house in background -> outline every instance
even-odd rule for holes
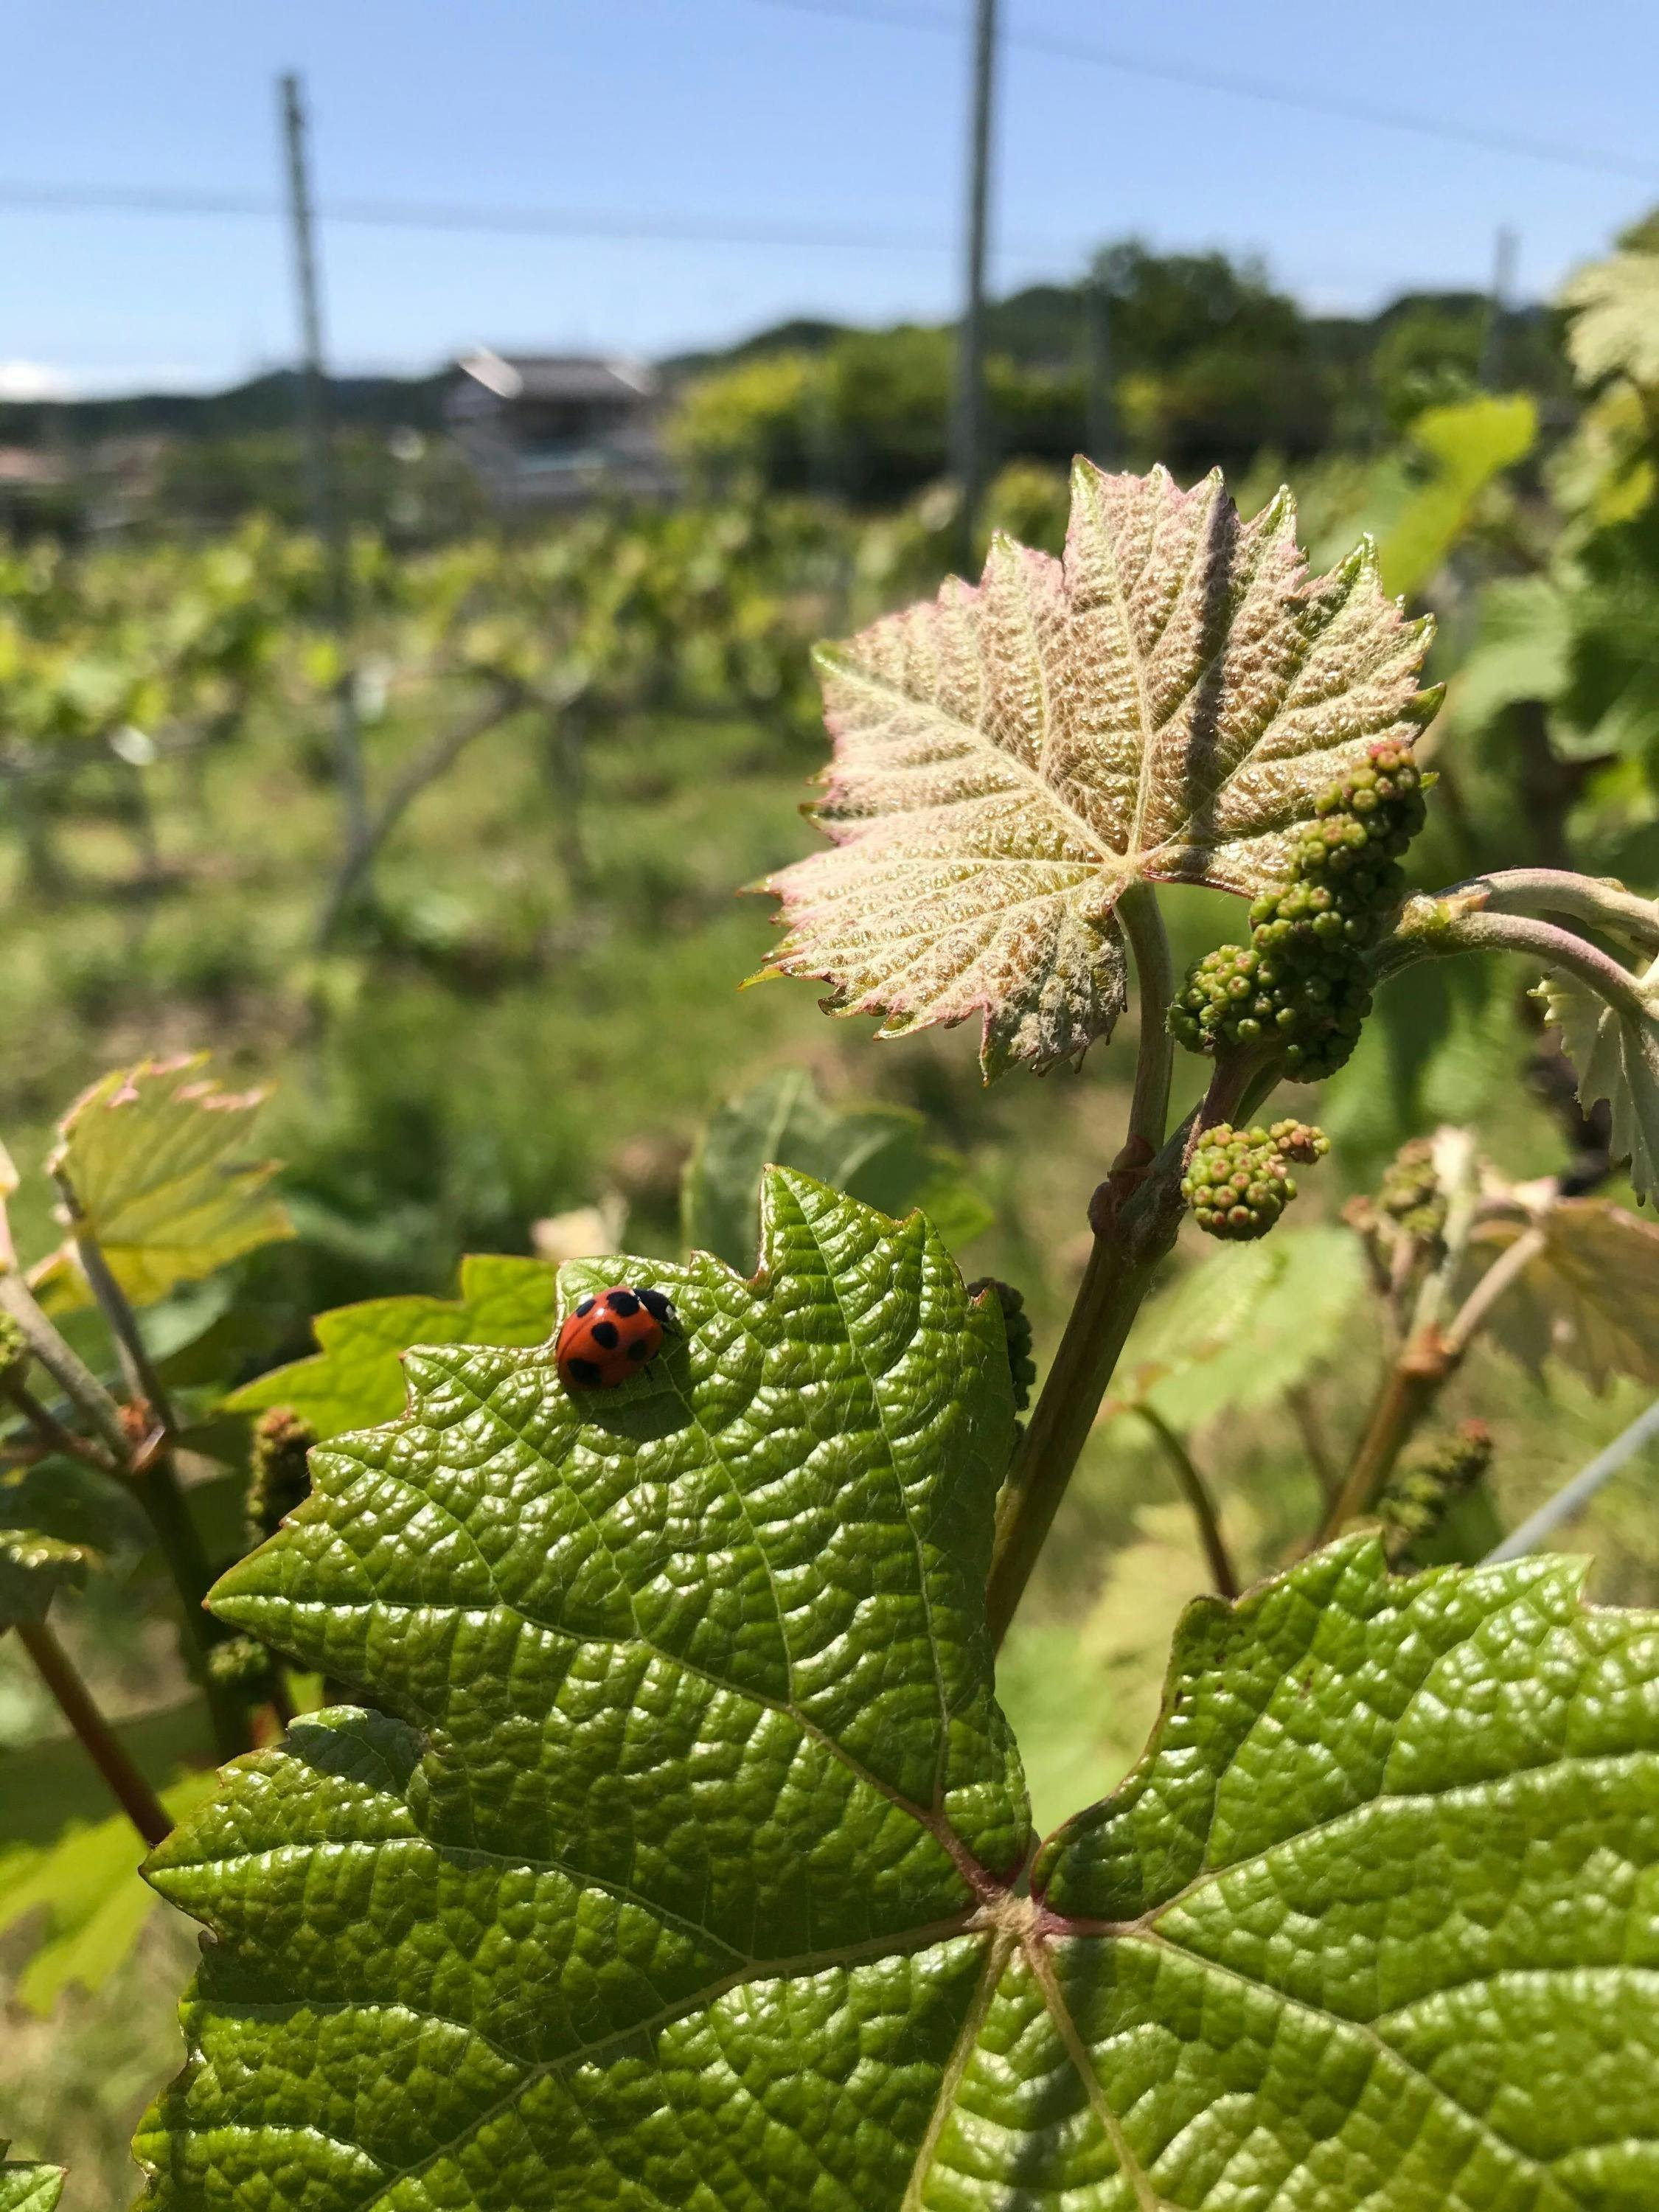
[[[659,438],[661,385],[648,365],[625,357],[501,355],[481,349],[459,361],[443,397],[444,416],[451,433],[495,504],[503,508],[571,506],[602,495],[661,499],[674,485]]]

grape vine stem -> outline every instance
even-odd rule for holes
[[[62,1644],[46,1623],[17,1622],[17,1636],[94,1766],[146,1844],[154,1847],[168,1836],[173,1825],[157,1796],[99,1710]]]
[[[1000,1645],[1019,1604],[1102,1404],[1130,1328],[1164,1259],[1174,1244],[1186,1206],[1179,1185],[1198,1138],[1271,1086],[1277,1071],[1261,1054],[1233,1056],[1218,1064],[1204,1099],[1167,1141],[1163,1141],[1173,1054],[1164,1020],[1173,989],[1173,973],[1161,921],[1149,890],[1144,903],[1131,892],[1119,905],[1137,963],[1141,1033],[1129,1136],[1111,1173],[1095,1192],[1088,1212],[1095,1239],[1060,1345],[1000,1500],[988,1590],[988,1620],[994,1644]]]

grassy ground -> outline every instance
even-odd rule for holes
[[[1132,1046],[1103,1048],[1082,1073],[981,1088],[967,1031],[872,1048],[861,1025],[826,1024],[810,987],[779,984],[738,995],[768,948],[766,909],[733,888],[811,844],[794,812],[817,751],[738,717],[728,722],[638,720],[593,739],[577,839],[532,726],[504,726],[410,811],[386,858],[375,929],[319,957],[311,938],[337,827],[313,739],[273,719],[201,764],[151,770],[162,874],[138,887],[131,842],[118,822],[69,824],[61,844],[77,889],[42,907],[11,882],[6,1046],[0,1058],[0,1132],[27,1170],[40,1158],[56,1112],[102,1069],[144,1052],[210,1046],[230,1075],[279,1081],[264,1133],[283,1159],[301,1241],[250,1271],[249,1291],[273,1310],[271,1353],[301,1350],[305,1313],[394,1287],[447,1288],[463,1249],[525,1249],[537,1217],[620,1194],[634,1249],[675,1249],[678,1170],[696,1125],[717,1099],[783,1060],[811,1065],[826,1090],[921,1106],[999,1212],[967,1259],[1026,1288],[1042,1351],[1051,1345],[1083,1255],[1083,1206],[1119,1142]],[[1098,1430],[1005,1664],[1004,1683],[1045,1821],[1101,1791],[1132,1758],[1152,1713],[1170,1625],[1204,1575],[1162,1463],[1132,1419]],[[179,2054],[169,2017],[191,1948],[183,1928],[158,1913],[142,1946],[96,1996],[69,1993],[45,2021],[14,2004],[0,2039],[0,2132],[78,2165],[70,2212],[99,2212],[129,2201],[122,2147],[137,2110]],[[1317,1109],[1345,1139],[1298,1212],[1316,1219],[1423,1116],[1477,1116],[1484,1142],[1510,1170],[1545,1172],[1560,1156],[1556,1132],[1516,1079],[1524,1042],[1506,1001],[1462,984],[1408,1005]],[[1546,1395],[1494,1355],[1471,1362],[1446,1409],[1493,1419],[1504,1510],[1522,1511],[1630,1416],[1632,1393],[1600,1399],[1558,1377]],[[1311,1510],[1313,1489],[1297,1433],[1273,1411],[1218,1419],[1196,1438],[1250,1571],[1271,1565]],[[165,1713],[184,1688],[165,1644],[93,1605],[65,1607],[66,1632],[123,1712],[158,1775],[170,1771],[191,1719]],[[64,1753],[20,1749],[49,1722],[15,1656],[1,1649],[0,1850],[100,1809]],[[1607,1595],[1650,1597],[1659,1582],[1651,1517],[1628,1488],[1583,1528]],[[1316,1413],[1339,1441],[1353,1431],[1380,1349],[1363,1308],[1315,1388]],[[1237,909],[1194,894],[1170,902],[1182,959],[1237,925]],[[372,768],[382,781],[441,711],[430,702],[376,728]],[[38,1185],[19,1202],[25,1251],[56,1237]],[[27,1928],[6,1939],[14,1966],[27,1949]]]

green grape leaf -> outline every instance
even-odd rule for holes
[[[927,1142],[921,1115],[890,1107],[836,1108],[823,1102],[805,1070],[781,1070],[725,1103],[711,1115],[687,1164],[682,1182],[682,1228],[688,1249],[708,1251],[746,1275],[754,1272],[758,1242],[762,1176],[768,1164],[792,1167],[896,1218],[920,1205],[947,1244],[955,1249],[992,1224],[992,1210],[967,1183],[959,1158]]]
[[[50,1843],[0,1853],[0,1934],[39,1916],[38,1936],[11,1989],[15,2001],[42,2018],[50,2014],[70,1987],[95,1994],[130,1954],[157,1908],[156,1894],[140,1876],[145,1848],[124,1813],[94,1824],[75,1823]],[[163,1807],[176,1821],[212,1796],[217,1783],[214,1775],[189,1771],[160,1793]]]
[[[1640,1008],[1611,1006],[1575,975],[1553,971],[1540,988],[1548,1021],[1560,1028],[1562,1047],[1578,1076],[1578,1097],[1587,1108],[1605,1098],[1611,1110],[1611,1148],[1613,1159],[1627,1161],[1630,1181],[1639,1199],[1659,1197],[1659,960],[1643,976],[1631,978]]]
[[[1411,423],[1411,444],[1430,465],[1423,481],[1415,485],[1379,541],[1378,557],[1386,589],[1411,597],[1422,590],[1437,572],[1474,520],[1480,495],[1498,476],[1526,457],[1535,443],[1538,424],[1536,404],[1529,395],[1487,396],[1427,410]]]
[[[1448,713],[1459,730],[1479,730],[1490,725],[1504,709],[1522,700],[1555,701],[1569,683],[1573,604],[1558,583],[1547,576],[1535,575],[1521,578],[1498,578],[1483,586],[1477,602],[1475,641],[1448,692]]]
[[[1553,1205],[1538,1224],[1547,1238],[1543,1249],[1493,1304],[1486,1326],[1494,1340],[1536,1375],[1552,1354],[1577,1369],[1598,1390],[1616,1375],[1659,1387],[1659,1226],[1606,1200],[1582,1197]],[[1505,1218],[1480,1224],[1473,1239],[1476,1250],[1504,1249],[1526,1231],[1528,1222]]]
[[[84,1582],[89,1558],[85,1547],[60,1540],[35,1527],[0,1525],[0,1633],[21,1623],[38,1625],[45,1620],[53,1598],[64,1588],[80,1588]]]
[[[424,1295],[404,1295],[364,1301],[317,1316],[313,1324],[319,1352],[270,1371],[233,1393],[223,1403],[229,1413],[256,1414],[276,1406],[292,1407],[324,1438],[396,1417],[405,1400],[400,1356],[413,1345],[468,1345],[524,1347],[542,1344],[551,1333],[555,1316],[556,1274],[546,1262],[515,1255],[468,1255],[461,1263],[459,1299],[447,1301]]]
[[[1364,1260],[1351,1234],[1334,1225],[1288,1230],[1209,1255],[1148,1304],[1127,1344],[1114,1402],[1121,1407],[1145,1404],[1182,1433],[1225,1413],[1249,1410],[1272,1402],[1301,1382],[1335,1351],[1364,1286]]]
[[[150,1540],[143,1511],[129,1492],[112,1478],[64,1459],[49,1458],[26,1467],[0,1469],[0,1632],[21,1622],[38,1624],[45,1620],[53,1597],[61,1588],[82,1586],[88,1572],[118,1559],[129,1563],[141,1553]]]
[[[1567,311],[1566,349],[1578,379],[1587,383],[1620,374],[1641,387],[1659,389],[1659,251],[1625,250],[1581,269],[1570,278],[1559,295],[1559,305]]]
[[[200,1279],[252,1249],[294,1234],[286,1211],[268,1189],[276,1164],[248,1162],[240,1156],[252,1118],[267,1095],[264,1089],[231,1094],[204,1072],[209,1055],[200,1053],[111,1073],[85,1091],[64,1118],[49,1166],[68,1182],[118,1285],[136,1305],[154,1304],[179,1284]],[[58,1310],[89,1299],[71,1238],[34,1276],[36,1289]]]
[[[1378,738],[1414,735],[1436,702],[1415,685],[1429,631],[1384,596],[1369,543],[1324,578],[1309,580],[1288,492],[1243,524],[1215,475],[1184,494],[1160,468],[1146,477],[1108,475],[1079,462],[1064,563],[996,538],[977,588],[951,578],[937,597],[819,654],[836,758],[817,817],[833,845],[758,885],[779,894],[787,933],[768,972],[825,978],[832,1012],[884,1014],[884,1036],[979,1015],[987,1079],[1018,1060],[1040,1069],[1071,1059],[1111,1030],[1126,997],[1118,899],[1137,883],[1200,883],[1249,896],[1280,877],[1321,790]]]
[[[641,1377],[606,1394],[563,1394],[546,1353],[452,1347],[410,1354],[404,1419],[318,1451],[312,1500],[219,1586],[223,1616],[379,1701],[315,1714],[228,1771],[223,1790],[155,1854],[151,1879],[213,1933],[184,2011],[189,2063],[140,2128],[150,2212],[277,2203],[300,2212],[1215,2212],[1222,2203],[1311,2212],[1638,2212],[1659,2185],[1651,1889],[1659,1857],[1659,1623],[1583,1607],[1572,1570],[1542,1561],[1396,1580],[1364,1540],[1307,1560],[1233,1607],[1203,1602],[1183,1622],[1160,1732],[1124,1788],[1045,1846],[1027,1893],[1028,1822],[1018,1757],[994,1699],[982,1591],[1012,1411],[1000,1328],[920,1216],[899,1225],[787,1171],[768,1178],[762,1275],[746,1284],[707,1258],[649,1270],[675,1297],[685,1331]]]
[[[0,2212],[53,2212],[60,2203],[66,2170],[52,2165],[0,2162]],[[0,2143],[0,2160],[9,2146]]]

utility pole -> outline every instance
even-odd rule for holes
[[[352,599],[349,529],[339,494],[330,432],[322,317],[307,145],[307,124],[300,78],[290,72],[279,80],[279,105],[285,152],[285,170],[302,356],[299,387],[299,419],[313,527],[322,544],[327,565],[329,619],[338,647],[340,665],[335,684],[336,770],[343,804],[347,865],[351,866],[369,842],[369,823],[351,656]]]
[[[1090,458],[1102,469],[1109,469],[1115,457],[1115,430],[1112,396],[1110,336],[1110,295],[1103,271],[1096,264],[1086,272],[1082,289],[1085,427],[1086,450]]]
[[[1480,381],[1487,389],[1496,388],[1503,381],[1507,323],[1515,288],[1519,243],[1517,233],[1510,226],[1500,226],[1495,236],[1492,280],[1481,347]]]
[[[970,121],[965,298],[959,336],[951,460],[960,501],[958,531],[963,571],[972,574],[979,509],[983,494],[987,465],[984,374],[984,320],[992,132],[996,50],[996,0],[977,0]]]

